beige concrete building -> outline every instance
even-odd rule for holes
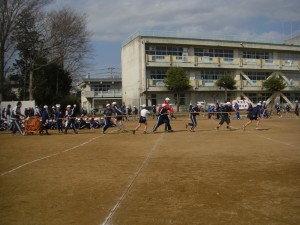
[[[89,76],[84,77],[78,86],[80,87],[81,91],[81,106],[86,108],[89,113],[93,107],[95,109],[98,111],[103,111],[103,109],[107,103],[111,104],[112,102],[116,102],[120,105],[122,105],[122,82],[121,77],[105,77]]]
[[[164,85],[164,81],[168,68],[173,67],[183,67],[189,76],[191,89],[180,93],[180,106],[183,110],[189,105],[201,101],[208,103],[225,101],[224,96],[224,91],[215,86],[215,81],[222,76],[229,74],[233,76],[236,81],[237,90],[228,91],[228,96],[231,100],[240,99],[248,100],[255,103],[260,100],[267,100],[269,103],[271,100],[289,103],[292,106],[295,100],[300,100],[300,51],[299,38],[291,39],[281,44],[263,41],[247,40],[232,40],[235,38],[208,38],[186,37],[182,35],[174,35],[169,33],[137,32],[123,42],[121,55],[122,63],[122,96],[123,100],[126,104],[135,105],[145,104],[150,105],[158,105],[167,97],[174,101],[175,97],[173,93],[170,93]],[[263,89],[262,85],[263,81],[273,76],[279,76],[286,82],[287,86],[281,93],[271,93]]]

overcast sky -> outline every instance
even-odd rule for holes
[[[94,57],[88,61],[94,66],[90,69],[90,74],[102,74],[107,72],[106,68],[115,67],[117,71],[121,71],[121,43],[134,32],[146,30],[164,31],[181,32],[195,34],[247,36],[260,39],[262,38],[270,40],[283,40],[300,33],[300,0],[183,0],[84,0],[54,0],[52,7],[57,8],[66,7],[74,9],[79,12],[87,15],[88,21],[88,30],[92,33],[91,42],[94,52]]]

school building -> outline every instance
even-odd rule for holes
[[[88,76],[84,77],[78,85],[81,91],[81,106],[86,108],[89,113],[93,109],[100,112],[104,109],[107,103],[111,104],[113,102],[117,102],[120,106],[122,102],[122,83],[121,76],[109,76],[103,77],[87,75]]]
[[[287,40],[283,43],[277,43],[272,41],[262,40],[247,40],[246,38],[226,37],[205,37],[164,32],[137,32],[132,35],[122,43],[121,57],[122,65],[122,101],[129,105],[138,105],[145,104],[149,106],[161,104],[166,97],[170,97],[173,104],[177,96],[168,91],[164,84],[167,70],[171,67],[183,67],[188,74],[191,87],[190,90],[181,92],[179,95],[180,100],[179,105],[182,110],[188,107],[189,104],[195,104],[199,101],[208,103],[219,102],[225,102],[225,90],[215,86],[215,81],[225,75],[231,75],[236,81],[237,90],[228,91],[227,95],[231,100],[244,99],[256,103],[261,100],[281,102],[289,103],[292,107],[295,100],[300,100],[300,36]],[[279,93],[270,93],[262,87],[262,82],[273,76],[281,77],[286,84],[286,88]]]

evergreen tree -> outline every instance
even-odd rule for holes
[[[62,67],[56,64],[52,63],[40,68],[34,72],[33,77],[33,96],[37,104],[42,104],[53,105],[61,102],[67,95],[68,97],[71,87],[72,81],[71,77],[69,73],[62,69]]]
[[[263,87],[267,89],[268,91],[272,92],[272,93],[281,91],[282,90],[286,87],[286,85],[283,79],[279,77],[273,76],[272,77],[263,82]]]
[[[190,88],[189,79],[187,74],[183,68],[179,67],[170,67],[167,72],[167,76],[165,80],[165,85],[169,91],[173,92],[177,97],[176,101],[177,107],[177,113],[179,110],[179,96],[180,92],[184,92]]]
[[[280,95],[281,90],[283,90],[286,86],[286,82],[285,84],[284,80],[280,77],[273,76],[263,82],[263,88],[266,88],[268,91],[272,92],[273,97],[275,98]],[[272,114],[273,107],[274,105],[274,101],[271,101],[271,109],[270,114]]]
[[[215,83],[215,85],[221,89],[222,88],[226,89],[225,90],[225,101],[229,100],[227,98],[227,89],[232,90],[236,89],[236,85],[235,87],[236,82],[231,75],[227,75],[225,76],[224,76],[218,79]]]

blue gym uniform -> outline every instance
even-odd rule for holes
[[[158,115],[157,121],[153,129],[153,133],[154,132],[156,131],[158,127],[164,123],[166,124],[167,130],[170,130],[171,132],[171,128],[168,117],[168,110],[164,107],[163,107],[159,110]]]
[[[118,121],[122,120],[122,115],[123,113],[121,109],[118,109],[120,108],[116,105],[114,105],[113,108],[115,115],[116,120]]]
[[[102,129],[102,131],[103,135],[108,128],[109,126],[110,128],[112,121],[111,123],[111,118],[114,111],[112,110],[114,109],[108,108],[106,109],[105,109],[103,113],[104,115],[104,125]]]
[[[191,122],[187,124],[187,126],[191,126],[191,131],[195,131],[194,130],[197,125],[197,123],[196,116],[199,115],[200,110],[198,106],[197,106],[190,108],[189,113],[190,111],[190,116]]]
[[[76,135],[78,133],[75,127],[76,107],[74,107],[74,108],[68,111],[68,116],[67,114],[68,120],[68,122],[66,128],[65,126],[65,131],[64,133],[66,134],[68,129],[71,127]]]
[[[44,108],[44,110],[42,112],[42,122],[41,129],[39,133],[42,134],[43,131],[46,130],[46,134],[49,135],[48,131],[48,127],[47,120],[51,119],[49,117],[48,109]]]

